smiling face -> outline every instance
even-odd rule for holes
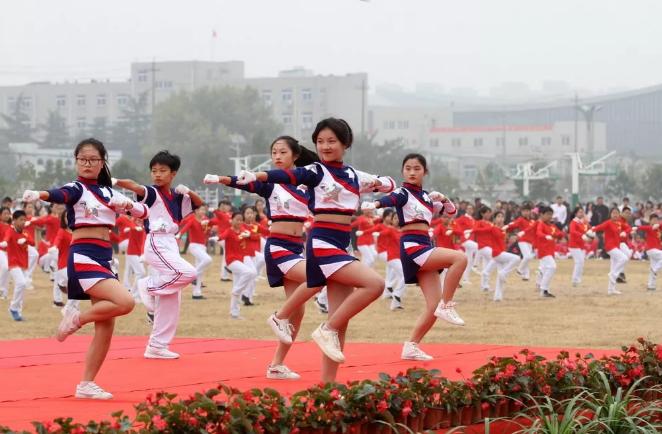
[[[85,145],[80,150],[76,156],[76,167],[78,176],[83,178],[96,180],[102,170],[104,161],[99,151],[92,145]]]
[[[402,170],[403,179],[408,183],[419,186],[421,186],[423,182],[423,179],[426,173],[426,170],[422,163],[416,158],[410,158],[404,162]]]
[[[278,140],[272,145],[271,150],[271,157],[273,165],[278,169],[289,169],[294,166],[294,162],[297,156],[293,155],[293,153],[290,147],[285,140]]]
[[[317,137],[316,144],[317,153],[322,161],[327,162],[338,162],[342,161],[347,147],[339,141],[334,132],[328,128],[324,128],[319,133]]]

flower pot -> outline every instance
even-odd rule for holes
[[[363,425],[366,425],[362,422],[354,422],[349,424],[348,424],[346,428],[346,433],[351,434],[361,434]]]
[[[409,416],[408,419],[407,427],[412,431],[415,433],[421,432],[422,430],[423,416],[419,414],[419,415],[413,417]]]
[[[474,410],[474,406],[466,406],[463,408],[462,415],[462,425],[467,426],[472,425],[473,423]]]
[[[452,423],[452,413],[446,409],[442,409],[442,411],[440,415],[440,419],[439,428],[447,428],[451,427]]]
[[[508,403],[509,411],[509,416],[515,415],[521,411],[523,406],[521,405],[523,404],[518,401],[512,400],[509,400],[509,405]]]
[[[472,418],[472,424],[478,424],[482,422],[484,418],[483,415],[482,405],[481,402],[476,402],[473,407]]]
[[[509,415],[508,401],[506,400],[501,400],[497,402],[496,407],[496,417],[499,418],[507,418]]]
[[[388,425],[383,423],[377,422],[371,422],[367,424],[366,425],[366,430],[367,434],[386,434],[390,433],[390,429]]]
[[[423,429],[438,429],[441,421],[442,413],[443,415],[443,410],[439,408],[430,407],[426,413],[424,418],[423,425]]]
[[[460,407],[454,410],[452,414],[451,426],[455,427],[460,426],[472,425],[473,406],[463,406],[465,407]]]
[[[397,433],[402,434],[410,434],[408,430],[407,431],[408,425],[408,421],[409,417],[400,415],[400,416],[396,417],[395,420],[395,426],[393,427]]]

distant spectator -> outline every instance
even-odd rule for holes
[[[551,205],[551,209],[553,210],[553,214],[552,221],[559,229],[563,228],[566,222],[568,215],[567,208],[563,201],[563,197],[557,195],[555,203]]]
[[[596,199],[596,203],[592,209],[593,213],[590,222],[591,226],[596,226],[600,224],[609,219],[609,209],[604,203],[604,198],[600,196]],[[604,250],[604,238],[602,233],[598,231],[597,235],[598,241],[598,252],[596,252],[596,255],[600,254],[604,259],[609,257]]]
[[[622,200],[622,204],[618,206],[619,210],[622,212],[625,207],[632,209],[631,204],[630,206],[630,201],[628,197],[624,197]]]

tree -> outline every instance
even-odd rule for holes
[[[24,97],[21,93],[17,98],[11,114],[0,114],[7,127],[0,129],[1,142],[5,144],[16,142],[31,142],[33,130],[31,126],[29,115],[23,111],[24,101]]]
[[[123,158],[112,166],[112,176],[116,178],[120,178],[125,179],[125,178],[132,179],[140,183],[146,183],[148,177],[145,170],[140,170],[131,163],[129,159],[123,157]]]
[[[71,147],[70,141],[71,141],[66,123],[66,119],[57,111],[53,110],[49,112],[47,123],[39,125],[39,129],[46,133],[41,145],[51,148],[62,147]]]
[[[529,182],[529,194],[526,198],[523,193],[523,180],[514,180],[518,192],[522,198],[533,201],[539,201],[550,202],[550,194],[556,191],[555,186],[555,181],[548,178],[547,179],[531,180]]]
[[[406,153],[401,140],[396,140],[386,141],[381,145],[374,142],[374,135],[368,135],[355,138],[354,142],[349,152],[346,156],[346,161],[362,171],[369,173],[389,176],[393,177],[396,181],[402,178],[401,172],[402,160]]]
[[[640,190],[643,197],[657,200],[660,196],[660,192],[662,192],[662,164],[656,163],[648,166],[642,180]]]
[[[155,153],[162,149],[167,149],[182,156],[183,164],[179,175],[182,182],[195,185],[200,184],[205,173],[231,173],[234,167],[230,159],[235,153],[231,136],[242,136],[246,143],[240,148],[241,155],[268,153],[268,145],[282,129],[271,117],[271,112],[264,106],[255,89],[244,88],[220,87],[199,89],[191,93],[181,92],[157,106],[153,117],[155,141],[144,149],[144,155],[148,160]]]
[[[71,181],[71,180],[76,178],[76,174],[73,168],[66,168],[62,160],[56,160],[54,163],[53,160],[47,160],[44,171],[43,171],[36,176],[35,183],[36,186],[44,186],[42,188],[61,185]]]
[[[110,141],[115,149],[122,150],[123,156],[131,161],[140,163],[143,158],[141,150],[147,145],[150,139],[150,132],[152,119],[150,115],[147,111],[147,92],[144,92],[136,98],[131,97],[128,101],[126,107],[122,110],[122,114],[117,122],[109,128],[110,137]]]
[[[88,126],[85,132],[85,138],[89,137],[93,137],[98,139],[102,141],[108,136],[109,129],[106,118],[102,117],[95,117],[92,124]]]
[[[476,179],[476,183],[486,197],[492,198],[496,186],[502,183],[504,176],[504,171],[499,165],[493,162],[490,162],[481,170],[479,172]]]
[[[619,170],[617,174],[608,181],[605,190],[607,195],[614,197],[624,197],[632,194],[637,191],[637,184],[635,179],[624,170]]]

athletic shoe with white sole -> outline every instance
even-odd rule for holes
[[[56,339],[61,342],[62,342],[70,335],[74,333],[81,328],[80,319],[80,313],[78,310],[65,306],[63,317],[58,327],[56,334]]]
[[[267,321],[271,328],[278,338],[281,343],[288,344],[292,344],[292,336],[293,326],[290,324],[288,319],[280,319],[276,317],[276,313],[271,314]]]
[[[448,322],[454,325],[462,326],[466,325],[464,321],[454,309],[455,303],[451,301],[445,304],[442,299],[438,305],[434,313],[435,316]]]
[[[169,350],[166,348],[156,348],[150,345],[148,345],[145,350],[144,357],[148,359],[177,359],[181,356],[179,354]]]
[[[341,349],[338,334],[338,332],[327,328],[326,323],[322,323],[318,328],[314,330],[311,336],[312,338],[326,356],[337,363],[342,363],[346,360]]]
[[[112,394],[104,390],[95,383],[90,381],[91,382],[82,382],[77,385],[76,390],[75,397],[82,399],[89,399],[108,400],[113,398]]]
[[[405,360],[428,361],[433,360],[433,357],[429,355],[419,348],[418,343],[409,341],[404,343],[401,355],[401,359]]]
[[[282,365],[270,365],[267,370],[266,375],[267,378],[272,379],[295,380],[300,379],[300,375],[295,372],[291,371],[287,366],[280,364]]]

